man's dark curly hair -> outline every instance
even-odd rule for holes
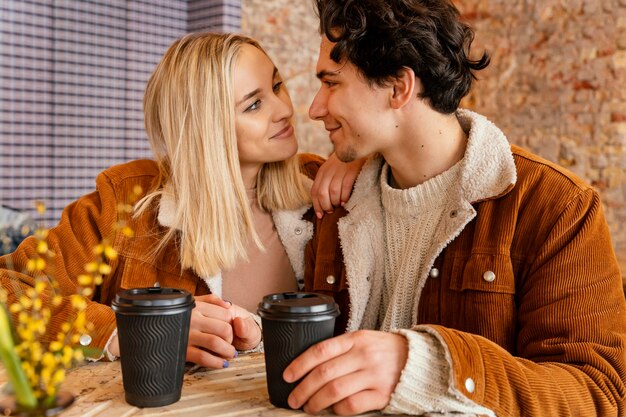
[[[453,113],[458,107],[460,100],[469,92],[474,76],[473,71],[485,68],[490,62],[489,54],[485,52],[479,60],[470,60],[469,52],[474,36],[472,29],[460,20],[459,12],[450,0],[316,0],[320,22],[320,33],[336,44],[331,52],[330,58],[338,63],[345,59],[355,65],[368,82],[381,86],[385,85],[405,67],[411,68],[423,84],[422,98],[426,98],[435,110],[445,114]]]

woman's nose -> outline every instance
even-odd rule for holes
[[[286,118],[291,118],[294,112],[293,105],[290,98],[288,94],[285,94],[284,97],[276,96],[277,100],[277,105],[275,113],[277,120],[282,120]]]

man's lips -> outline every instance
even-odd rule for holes
[[[291,137],[293,134],[293,128],[291,124],[290,124],[271,137],[271,139],[281,139]]]

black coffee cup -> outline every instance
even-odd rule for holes
[[[116,314],[124,390],[127,403],[139,407],[156,407],[171,404],[180,399],[184,374],[186,353],[188,341],[191,313],[195,304],[193,296],[187,291],[177,289],[153,287],[130,289],[119,292],[112,303],[112,308]]]
[[[262,319],[267,382],[270,402],[277,407],[290,408],[287,402],[287,398],[299,381],[292,383],[284,382],[282,375],[284,370],[293,360],[311,346],[318,342],[333,337],[335,320],[339,313],[339,309],[333,298],[321,294],[288,292],[266,295],[258,306],[258,313]]]

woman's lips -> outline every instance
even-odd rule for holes
[[[292,125],[288,125],[288,126],[278,132],[278,133],[271,137],[271,139],[282,139],[287,138],[292,136],[294,131]]]

